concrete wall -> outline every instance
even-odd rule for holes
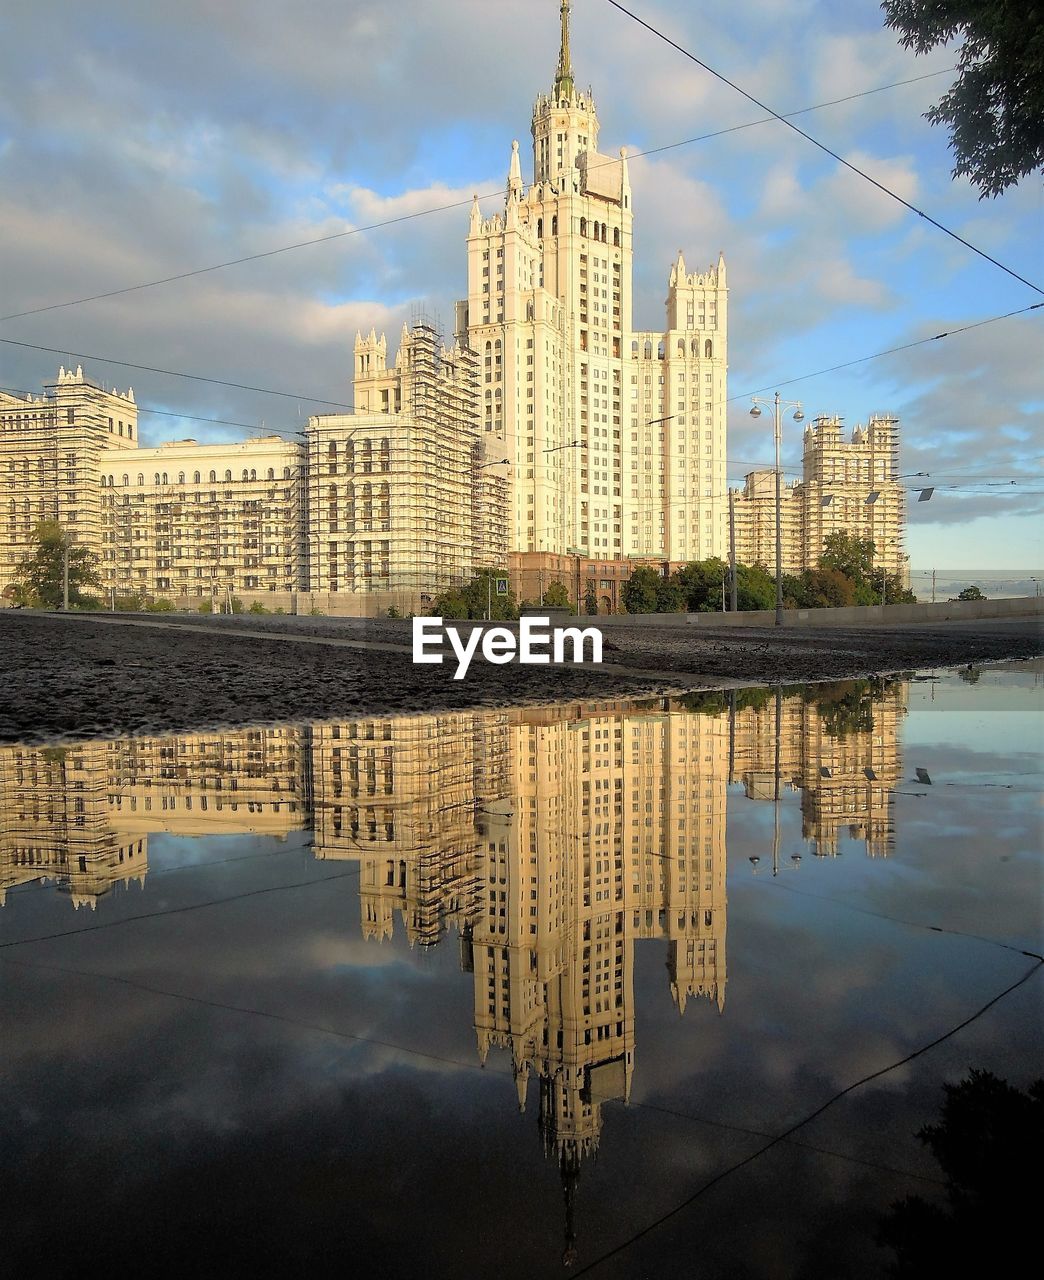
[[[953,620],[969,620],[1012,617],[1044,617],[1044,597],[1023,597],[998,600],[967,601],[831,608],[784,610],[784,627],[860,627],[909,623],[929,624]],[[720,613],[621,615],[591,619],[601,628],[632,624],[641,617],[665,626],[695,626],[700,628],[731,627],[772,627],[775,623],[775,610]]]

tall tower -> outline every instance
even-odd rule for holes
[[[479,354],[485,428],[512,461],[511,550],[533,553],[579,552],[593,559],[612,559],[629,555],[687,559],[724,550],[725,261],[689,276],[680,257],[671,273],[666,332],[636,334],[632,328],[633,210],[626,152],[605,156],[598,151],[599,124],[592,91],[578,88],[572,65],[570,3],[560,4],[561,44],[551,91],[538,97],[532,115],[533,183],[524,187],[518,143],[512,145],[503,211],[486,218],[475,199],[468,234],[468,299],[458,309],[471,347]]]

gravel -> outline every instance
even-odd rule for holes
[[[29,744],[267,724],[577,701],[596,702],[651,697],[681,690],[830,679],[1037,656],[1044,652],[1041,621],[1034,618],[832,629],[676,628],[649,622],[605,628],[605,667],[492,666],[476,658],[464,680],[453,681],[451,666],[414,666],[409,653],[410,625],[406,620],[200,615],[62,615],[6,610],[0,612],[0,742]]]

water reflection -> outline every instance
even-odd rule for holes
[[[450,714],[119,741],[57,748],[0,750],[0,900],[15,886],[50,885],[77,909],[94,909],[106,894],[147,880],[149,835],[160,832],[186,837],[248,833],[276,837],[312,830],[315,858],[358,863],[360,930],[377,945],[401,928],[412,946],[433,947],[455,932],[463,971],[472,977],[477,1052],[483,1063],[492,1048],[510,1053],[520,1109],[526,1109],[535,1077],[540,1134],[563,1175],[568,1213],[567,1252],[572,1250],[572,1198],[580,1165],[598,1148],[604,1102],[629,1098],[635,1066],[634,944],[647,939],[665,942],[665,980],[680,1015],[693,998],[724,1008],[726,991],[726,796],[776,805],[773,867],[779,863],[778,803],[784,790],[800,791],[803,835],[812,854],[836,856],[841,832],[862,842],[869,857],[887,856],[894,843],[893,792],[900,775],[899,734],[908,688],[900,682],[850,682],[801,693],[743,692],[633,705]]]

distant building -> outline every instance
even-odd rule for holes
[[[19,396],[0,391],[0,593],[14,581],[18,566],[28,551],[33,530],[43,521],[58,521],[75,539],[96,553],[101,551],[102,497],[99,476],[112,451],[133,452],[137,448],[138,412],[133,391],[109,391],[85,377],[80,366],[73,372],[62,367],[55,381],[45,386],[43,395]]]
[[[905,549],[906,495],[899,477],[899,420],[892,415],[871,415],[866,426],[856,426],[849,441],[843,438],[842,418],[821,416],[804,429],[803,480],[784,484],[781,493],[782,571],[792,574],[817,567],[828,536],[839,531],[874,541],[874,568],[908,578]],[[734,493],[737,561],[744,564],[760,564],[775,571],[775,472],[765,470],[748,473],[743,489]]]
[[[480,568],[505,566],[508,523],[507,470],[502,446],[493,450],[480,427],[476,357],[459,343],[447,351],[430,325],[404,331],[397,364],[387,369],[384,338],[359,339],[356,346],[357,413],[313,417],[301,443],[274,434],[232,443],[202,444],[190,438],[147,449],[139,448],[134,393],[107,392],[77,371],[61,372],[42,397],[0,396],[0,590],[9,593],[38,523],[56,519],[76,543],[95,553],[105,598],[137,596],[185,604],[239,600],[293,611],[320,606],[325,612],[366,613],[392,606],[417,613],[440,592],[468,581]]]

